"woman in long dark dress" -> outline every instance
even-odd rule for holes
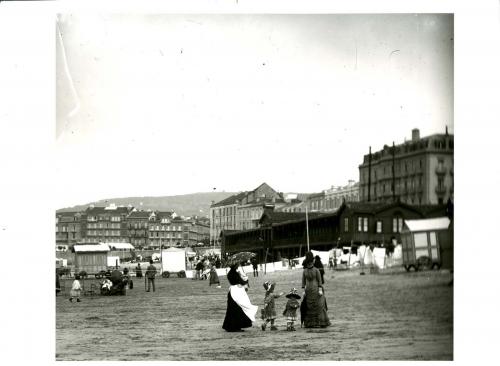
[[[319,272],[320,270],[321,280],[321,284],[324,284],[324,273],[325,273],[323,264],[319,255],[316,255],[314,259],[314,267],[318,268]]]
[[[305,311],[305,316],[302,320],[306,328],[318,327],[328,325],[330,325],[325,323],[324,319],[320,319],[320,297],[319,288],[322,283],[320,271],[314,266],[314,256],[312,252],[308,252],[303,263],[304,267],[302,281],[302,286],[305,290],[305,298],[302,300],[305,301],[305,307],[301,307],[301,312]]]
[[[258,306],[252,305],[246,291],[246,284],[248,283],[248,279],[243,279],[238,271],[239,264],[235,264],[230,267],[227,277],[230,286],[228,294],[226,315],[223,323],[222,328],[229,332],[241,331],[244,328],[251,327],[258,309]]]

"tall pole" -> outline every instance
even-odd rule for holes
[[[370,202],[371,194],[370,189],[371,191],[371,161],[372,157],[371,152],[371,145],[369,148],[368,165],[368,194],[367,201]]]
[[[306,202],[306,232],[307,248],[308,252],[310,251],[309,246],[309,238],[308,221],[308,206]]]
[[[396,202],[395,182],[395,145],[393,140],[392,153],[392,188],[393,202]]]

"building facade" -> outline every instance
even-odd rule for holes
[[[347,186],[332,186],[331,188],[324,191],[325,195],[325,211],[329,212],[337,210],[341,206],[343,202],[359,202],[359,182],[355,182],[354,180],[349,180]]]
[[[66,250],[71,246],[81,241],[82,237],[81,212],[65,212],[61,213],[56,213],[56,250]]]
[[[129,241],[135,248],[141,249],[147,247],[149,242],[148,238],[149,218],[152,212],[148,211],[141,211],[133,210],[126,219],[128,231]]]
[[[91,206],[84,211],[83,212],[81,218],[82,231],[84,235],[82,235],[82,243],[98,243],[127,242],[129,237],[127,224],[126,220],[132,208],[122,207],[118,207],[113,204],[107,207],[97,207]]]
[[[417,205],[432,204],[442,204],[454,198],[454,138],[446,129],[446,134],[437,134],[421,138],[418,129],[413,129],[411,140],[398,145],[389,146],[385,145],[383,149],[374,153],[370,153],[364,156],[363,163],[359,166],[360,182],[359,189],[360,201],[371,202],[389,202],[400,201],[405,203]]]
[[[303,256],[307,250],[307,241],[310,248],[316,250],[328,250],[337,247],[366,244],[388,244],[394,239],[400,243],[404,220],[444,216],[450,213],[448,205],[438,205],[426,206],[408,205],[400,202],[390,203],[380,203],[344,202],[337,211],[330,213],[312,213],[306,223],[305,215],[288,213],[286,218],[285,213],[265,213],[261,221],[262,226],[256,229],[234,232],[223,232],[221,249],[223,253],[229,254],[241,251],[250,251],[258,253],[259,260],[278,260],[282,257],[291,258]]]
[[[218,243],[219,234],[224,230],[247,230],[253,228],[258,227],[258,222],[263,212],[265,204],[275,204],[284,202],[282,194],[276,191],[264,183],[252,191],[239,193],[217,203],[212,204],[210,211],[210,244]]]

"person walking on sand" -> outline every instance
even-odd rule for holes
[[[321,284],[324,284],[324,273],[325,273],[323,264],[319,255],[316,255],[314,259],[314,267],[318,268],[319,272],[320,270],[321,280]]]
[[[80,283],[79,280],[80,276],[76,274],[75,275],[75,280],[73,281],[72,288],[71,288],[69,301],[72,302],[73,302],[73,298],[76,298],[77,303],[78,302],[82,301],[80,300],[81,290],[82,288]]]
[[[304,318],[301,318],[306,328],[320,327],[319,312],[319,288],[321,285],[321,275],[319,270],[314,265],[314,257],[313,253],[309,251],[306,255],[303,265],[304,266],[302,280],[302,287],[305,291],[303,299],[305,310]]]
[[[249,328],[255,320],[255,316],[259,307],[251,304],[250,300],[246,291],[245,286],[248,282],[246,276],[242,276],[241,271],[237,271],[241,264],[233,263],[227,275],[227,279],[230,285],[230,286],[227,298],[227,308],[225,317],[223,323],[222,328],[229,332],[238,332],[242,331],[242,328]]]
[[[138,263],[135,269],[136,274],[136,278],[142,278],[142,269],[140,265],[140,263]]]
[[[296,331],[295,326],[294,328],[294,323],[297,319],[297,309],[301,306],[299,301],[301,297],[298,292],[296,288],[292,288],[290,292],[285,296],[289,299],[287,302],[286,307],[283,313],[283,315],[287,317],[287,331]]]
[[[221,288],[220,281],[214,264],[210,264],[209,282],[209,286],[213,285],[212,284],[216,285],[217,288]]]
[[[153,261],[151,258],[150,263],[150,265],[148,266],[145,274],[148,282],[148,286],[146,292],[150,292],[151,284],[154,292],[155,292],[155,278],[157,271],[156,267],[153,265]]]
[[[251,259],[251,263],[253,268],[253,275],[254,277],[258,277],[258,261],[256,257],[254,257]]]
[[[278,294],[274,294],[275,284],[274,282],[266,281],[263,285],[265,289],[264,307],[261,311],[261,316],[263,321],[264,321],[260,328],[265,332],[268,322],[272,323],[270,329],[273,331],[278,330],[274,323],[277,316],[275,308],[275,299],[283,295],[283,292]]]

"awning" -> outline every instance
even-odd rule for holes
[[[103,243],[99,243],[101,244],[89,244],[75,245],[74,244],[73,249],[75,253],[82,252],[108,252],[110,249],[108,245]]]
[[[447,230],[450,224],[450,219],[447,217],[440,217],[438,218],[425,219],[415,220],[405,220],[405,224],[411,232],[427,231],[436,230]]]

